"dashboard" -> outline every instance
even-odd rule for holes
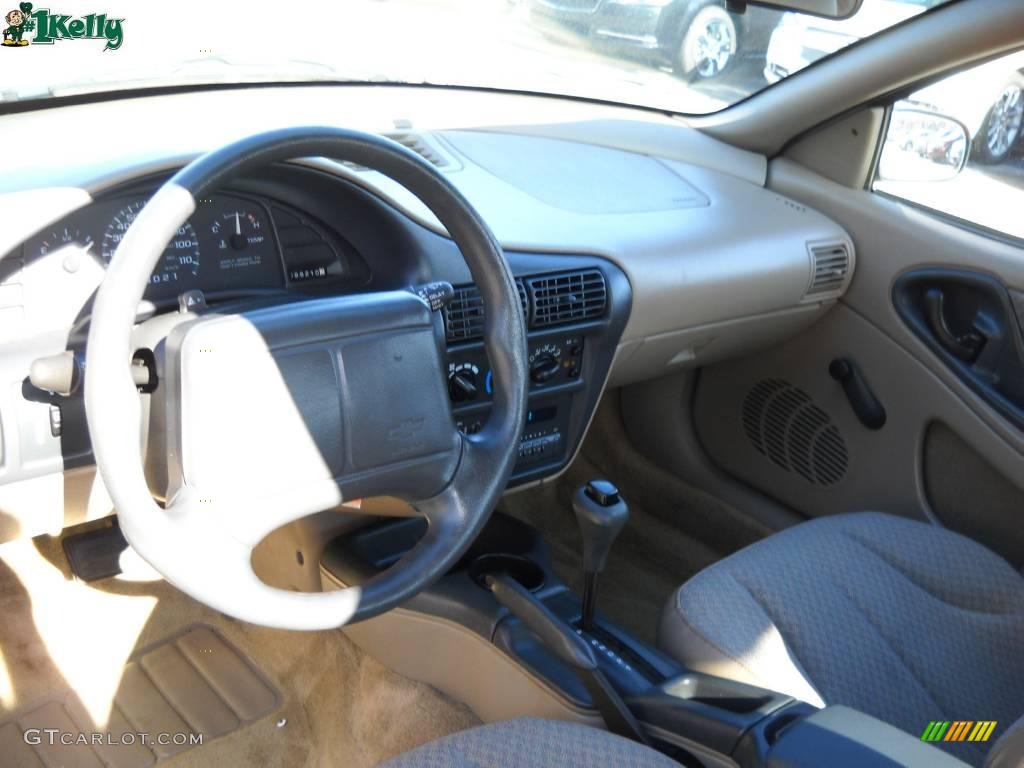
[[[704,365],[793,337],[823,316],[848,287],[855,267],[853,242],[839,225],[819,213],[765,188],[766,158],[727,146],[664,116],[560,100],[454,91],[303,86],[157,95],[0,116],[0,126],[12,144],[59,146],[60,158],[41,166],[32,152],[13,156],[0,179],[0,540],[40,533],[111,513],[95,477],[81,391],[66,397],[32,388],[27,376],[35,361],[71,350],[88,364],[84,341],[93,296],[123,235],[158,186],[192,157],[246,135],[294,124],[340,124],[390,136],[432,163],[477,210],[503,247],[526,311],[530,373],[529,411],[512,485],[546,481],[565,469],[578,451],[604,389]],[[190,220],[176,232],[154,270],[145,296],[158,320],[179,310],[181,294],[202,290],[210,311],[240,312],[261,303],[399,289],[440,280],[453,284],[456,298],[437,318],[447,346],[445,376],[454,426],[470,434],[482,428],[491,407],[492,376],[481,338],[482,306],[465,262],[437,218],[407,191],[372,169],[323,158],[305,158],[256,170],[200,202]],[[118,133],[65,131],[67,124],[123,127]],[[204,120],[181,122],[181,113],[203,114]]]
[[[328,227],[301,212],[264,198],[218,192],[198,202],[195,214],[177,230],[152,274],[144,297],[158,304],[171,300],[186,292],[198,290],[207,295],[283,290],[290,287],[331,283],[356,277],[364,271],[351,247]],[[45,228],[23,245],[23,259],[26,266],[59,251],[68,255],[81,254],[108,266],[122,239],[155,189],[147,187],[136,192],[102,199]]]

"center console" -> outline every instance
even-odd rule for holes
[[[460,562],[436,584],[385,616],[345,629],[349,636],[393,669],[436,686],[469,704],[483,720],[527,715],[569,718],[602,725],[624,736],[644,741],[690,766],[694,755],[705,765],[761,765],[783,727],[814,711],[812,707],[782,694],[689,670],[611,623],[599,612],[599,581],[607,554],[629,514],[625,503],[611,484],[591,483],[579,490],[573,502],[583,539],[586,595],[580,599],[554,574],[541,532],[509,516],[497,513]],[[325,551],[320,565],[326,587],[362,584],[404,556],[426,532],[426,523],[420,518],[387,519],[334,540]]]
[[[628,508],[614,484],[595,480],[578,489],[572,503],[581,534],[585,590],[581,600],[553,573],[544,539],[536,529],[503,514],[496,514],[460,562],[437,583],[386,615],[345,629],[351,638],[396,671],[433,685],[469,705],[486,722],[523,716],[550,717],[587,722],[653,747],[684,765],[711,768],[775,768],[929,766],[964,768],[964,763],[868,715],[837,705],[820,709],[783,694],[688,669],[612,624],[598,612],[600,576],[616,536],[628,520]],[[426,523],[420,518],[388,519],[336,539],[325,551],[320,567],[327,588],[362,584],[397,561],[426,533]]]
[[[575,258],[571,270],[532,272],[549,264],[543,258],[509,254],[528,327],[529,409],[510,485],[515,486],[559,472],[575,452],[598,401],[628,316],[631,298],[628,280],[615,266],[597,259]],[[458,285],[451,301],[443,308],[448,357],[447,387],[458,430],[472,435],[481,429],[489,415],[494,387],[493,375],[482,341],[484,314],[479,292],[474,285]]]
[[[540,369],[551,379],[538,379],[531,372],[531,388],[530,405],[514,474],[519,475],[526,471],[564,460],[573,398],[584,390],[583,334],[530,338],[531,370]],[[491,370],[482,346],[449,349],[448,388],[459,431],[472,434],[479,431],[489,412],[493,384]]]

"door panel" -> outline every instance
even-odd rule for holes
[[[851,234],[858,252],[858,267],[847,295],[824,319],[792,341],[749,357],[712,366],[701,372],[694,409],[699,438],[713,461],[734,476],[810,517],[848,511],[875,509],[943,523],[983,541],[1019,565],[1024,561],[1024,486],[1024,432],[1008,405],[1020,406],[1022,383],[1015,368],[1021,359],[1021,328],[1015,304],[1024,288],[1024,249],[961,227],[890,198],[837,185],[783,158],[771,165],[769,186],[834,218]],[[887,415],[883,427],[872,430],[857,414],[843,386],[828,373],[836,359],[851,360]],[[975,356],[941,341],[942,321],[954,343],[973,330],[985,337]],[[781,381],[791,389],[762,392]],[[936,289],[944,292],[941,301],[927,296]],[[828,467],[841,465],[842,472],[829,474]]]
[[[1006,241],[994,239],[944,220],[908,204],[862,190],[854,190],[827,180],[786,159],[777,159],[771,164],[769,185],[778,191],[799,200],[831,217],[844,226],[854,239],[858,255],[857,269],[843,302],[921,362],[963,400],[983,423],[999,434],[1019,457],[1024,455],[1024,432],[1011,423],[969,386],[904,322],[893,301],[893,288],[900,275],[919,269],[945,269],[973,271],[995,277],[1012,294],[1024,292],[1024,249]]]
[[[935,518],[925,482],[926,436],[938,425],[955,435],[999,477],[1020,479],[1006,482],[1019,490],[1024,515],[1024,458],[981,421],[973,410],[924,363],[902,348],[861,315],[841,303],[820,322],[789,342],[753,355],[706,368],[701,372],[694,409],[698,437],[711,459],[730,474],[809,517],[865,510],[879,510],[919,519]],[[835,359],[852,360],[887,414],[883,428],[871,429],[859,420],[842,386],[829,373]],[[960,479],[972,481],[974,474]]]
[[[936,516],[944,525],[974,538],[1003,556],[1018,568],[1024,566],[1024,527],[1020,523],[1021,510],[1024,506],[1024,494],[1019,487],[998,472],[951,429],[940,423],[934,423],[927,431],[924,447],[924,480],[926,496]]]

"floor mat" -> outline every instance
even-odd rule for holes
[[[241,723],[235,730],[169,757],[160,768],[221,768],[244,765],[290,768],[366,768],[432,739],[479,724],[472,712],[429,687],[409,680],[387,669],[356,647],[341,631],[293,632],[264,628],[231,619],[195,601],[163,581],[127,581],[122,577],[87,583],[73,579],[58,537],[0,545],[0,723],[51,704],[42,714],[48,728],[56,728],[63,709],[75,732],[80,730],[74,718],[89,717],[101,733],[118,731],[119,694],[131,661],[198,625],[205,625],[261,672],[268,686],[279,693],[282,701],[271,714]],[[13,723],[0,734],[2,742],[22,740]],[[13,752],[0,751],[0,765],[15,766]],[[66,691],[75,693],[70,706]],[[76,715],[69,707],[85,709]],[[64,765],[79,764],[70,758]]]
[[[0,754],[17,756],[17,764],[59,768],[70,764],[114,768],[144,768],[205,743],[209,743],[276,711],[284,702],[279,692],[243,655],[210,626],[198,625],[136,655],[125,668],[106,721],[97,723],[72,689],[59,698],[22,713],[0,727]],[[60,734],[51,734],[47,729],[59,729]]]

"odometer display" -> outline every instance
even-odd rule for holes
[[[150,280],[151,284],[178,293],[188,290],[196,285],[199,277],[200,261],[199,239],[191,222],[186,222],[176,232],[165,250],[161,261],[156,265]],[[127,231],[145,205],[145,201],[136,201],[120,209],[111,220],[104,233],[102,243],[102,258],[109,263]]]

